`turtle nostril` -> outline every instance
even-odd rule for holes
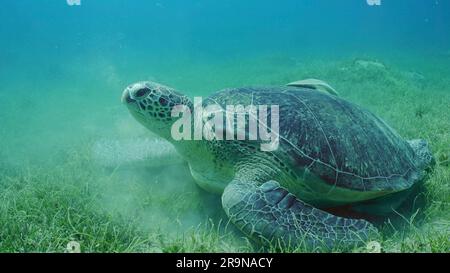
[[[137,90],[134,95],[135,95],[135,97],[139,98],[144,96],[148,94],[150,91],[150,89],[146,88],[142,88],[138,90]]]

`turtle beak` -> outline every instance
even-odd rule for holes
[[[135,102],[135,101],[130,95],[129,88],[127,88],[123,91],[122,95],[121,100],[122,103],[127,104]]]

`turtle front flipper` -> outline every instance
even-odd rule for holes
[[[376,228],[364,220],[341,218],[313,207],[300,200],[281,186],[278,182],[270,181],[263,183],[259,183],[235,179],[226,187],[222,197],[222,203],[226,213],[232,222],[247,235],[263,244],[294,248],[300,247],[308,249],[347,249],[362,243],[377,233]]]

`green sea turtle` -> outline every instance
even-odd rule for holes
[[[247,87],[228,89],[217,92],[203,100],[203,105],[220,104],[225,110],[227,105],[279,105],[279,148],[273,151],[262,151],[258,141],[221,140],[175,141],[171,135],[171,126],[180,117],[172,117],[171,111],[175,105],[183,105],[192,110],[195,105],[188,97],[167,86],[151,82],[138,82],[127,87],[123,92],[122,101],[137,120],[148,129],[169,141],[189,165],[193,177],[201,188],[222,194],[222,205],[231,222],[249,237],[266,245],[298,247],[350,247],[365,241],[378,231],[367,220],[338,216],[330,212],[330,208],[350,205],[353,209],[368,213],[382,213],[393,208],[402,202],[415,184],[422,180],[433,159],[425,140],[405,141],[381,119],[368,111],[331,93],[320,92],[303,84],[298,86],[262,87]]]

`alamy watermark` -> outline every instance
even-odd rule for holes
[[[367,4],[371,6],[380,6],[381,4],[381,0],[366,0]],[[81,5],[81,0],[66,0],[67,4],[71,6],[77,6]]]
[[[70,6],[80,6],[81,4],[81,0],[66,0],[67,4]]]
[[[367,4],[371,6],[380,6],[381,4],[381,0],[366,0]]]
[[[371,6],[380,6],[381,4],[381,0],[366,0],[367,4]],[[81,5],[81,0],[66,0],[67,4],[71,6],[77,6]]]
[[[171,135],[173,139],[177,141],[186,140],[206,140],[211,141],[215,140],[219,141],[236,140],[242,141],[246,140],[251,141],[261,141],[260,148],[263,151],[273,151],[278,149],[279,143],[279,105],[226,105],[225,109],[221,106],[217,104],[210,104],[204,107],[202,105],[202,97],[195,97],[193,113],[189,107],[185,105],[175,105],[172,109],[171,116],[179,119],[174,122],[171,128]]]

